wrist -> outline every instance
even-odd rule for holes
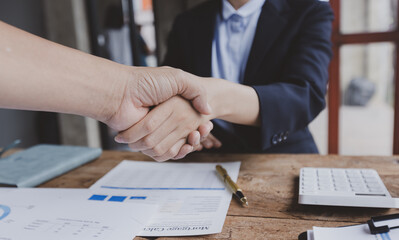
[[[255,90],[252,87],[230,82],[222,79],[207,78],[203,79],[209,98],[209,103],[212,109],[211,119],[218,118],[233,123],[245,125],[258,126],[260,125],[260,113],[259,100]]]
[[[98,106],[97,110],[95,114],[94,118],[109,125],[112,125],[112,121],[113,119],[120,109],[123,100],[126,96],[127,92],[127,87],[130,81],[134,81],[137,79],[132,78],[131,69],[132,67],[125,66],[123,65],[115,64],[113,71],[109,71],[108,74],[102,76],[103,78],[101,90],[97,93],[99,97]]]
[[[209,104],[212,108],[212,112],[210,116],[211,119],[216,119],[214,118],[222,119],[232,114],[232,110],[230,106],[228,96],[231,95],[232,91],[233,84],[227,81],[222,79],[212,78],[203,78],[202,81],[208,95]]]

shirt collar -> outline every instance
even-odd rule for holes
[[[251,15],[261,8],[265,2],[265,0],[251,0],[247,3],[237,10],[235,10],[228,0],[223,0],[222,9],[222,16],[223,20],[226,20],[230,18],[233,14],[237,14],[244,18],[249,16]]]

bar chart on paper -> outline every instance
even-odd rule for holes
[[[101,201],[140,202],[157,205],[157,211],[150,221],[138,235],[143,236],[184,236],[210,234],[221,232],[232,196],[231,191],[227,189],[224,183],[218,176],[215,169],[217,163],[164,163],[129,161],[125,160],[99,180],[90,189],[95,193],[88,200]],[[231,175],[232,179],[237,180],[240,162],[221,163]]]
[[[92,194],[94,195],[90,196],[88,200],[97,201],[102,201],[119,202],[132,201],[139,200],[136,202],[139,202],[141,200],[146,200],[147,198],[147,196],[120,196],[104,195]]]
[[[0,205],[0,220],[2,220],[8,216],[11,210],[10,207],[9,207],[5,205]]]
[[[110,202],[87,201],[88,197],[94,195],[87,189],[25,189],[5,190],[0,188],[0,240],[19,240],[23,239],[58,240],[85,240],[94,239],[98,240],[117,239],[121,239],[129,240],[133,239],[149,219],[154,211],[152,206],[144,204],[119,204],[125,198],[122,196],[112,196],[108,198]]]

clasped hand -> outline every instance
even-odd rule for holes
[[[128,81],[118,110],[106,121],[107,124],[120,132],[115,139],[118,143],[127,143],[132,150],[140,151],[158,161],[165,161],[171,159],[178,159],[182,158],[192,151],[201,150],[203,146],[207,148],[214,147],[218,147],[222,144],[212,136],[208,136],[213,127],[211,120],[211,110],[207,102],[206,93],[200,82],[200,78],[186,72],[172,68],[164,67],[162,68],[147,68],[143,71],[139,68],[135,68],[133,79],[138,79],[138,81]],[[150,111],[148,108],[152,106],[156,106]]]
[[[128,143],[132,150],[140,151],[158,161],[163,161],[171,159],[180,159],[200,145],[200,135],[207,135],[212,128],[212,123],[209,121],[211,116],[201,114],[194,110],[188,101],[178,96],[175,96],[151,110],[142,120],[127,130],[118,135],[116,140],[119,142]]]

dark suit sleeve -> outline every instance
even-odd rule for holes
[[[187,71],[189,70],[187,65],[184,60],[185,54],[182,47],[190,41],[186,37],[186,32],[183,25],[184,21],[182,19],[182,15],[178,15],[175,20],[171,32],[169,33],[167,45],[167,52],[165,56],[164,60],[162,64],[164,66],[168,66],[178,68]]]
[[[278,138],[306,127],[325,107],[325,97],[328,79],[328,67],[331,57],[331,23],[333,19],[333,14],[330,6],[326,3],[317,3],[309,12],[300,29],[297,38],[293,42],[284,64],[283,71],[278,79],[274,79],[272,84],[257,86],[252,86],[258,94],[260,103],[261,125],[261,146],[262,150],[267,149],[275,144]]]

